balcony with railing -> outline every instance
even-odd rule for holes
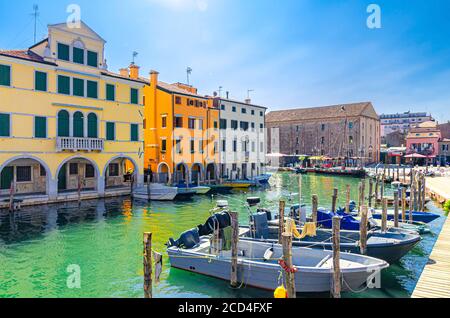
[[[58,137],[56,145],[58,152],[67,151],[98,151],[100,152],[104,150],[104,140],[97,138],[90,138],[68,137]]]

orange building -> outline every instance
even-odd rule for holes
[[[218,181],[219,145],[219,109],[213,107],[213,98],[199,95],[196,88],[182,83],[169,84],[158,80],[159,72],[153,71],[150,74],[150,82],[144,89],[144,135],[145,145],[144,166],[153,173],[153,181],[163,183],[197,183]]]

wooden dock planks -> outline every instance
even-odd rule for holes
[[[429,262],[424,269],[413,293],[411,298],[450,298],[450,220],[447,218],[437,241],[430,256]]]

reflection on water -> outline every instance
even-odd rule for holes
[[[157,251],[164,252],[168,237],[178,237],[180,233],[199,224],[204,223],[217,199],[227,199],[232,209],[240,213],[240,223],[247,224],[248,212],[243,203],[248,196],[260,196],[265,207],[277,210],[279,200],[284,199],[289,204],[298,202],[298,178],[288,174],[278,174],[272,178],[270,188],[249,192],[241,191],[225,196],[199,196],[188,202],[163,202],[159,203],[133,202],[128,198],[116,198],[65,204],[27,208],[13,214],[0,211],[0,297],[142,297],[142,233],[146,231],[153,232],[153,246]],[[156,297],[271,297],[272,293],[243,286],[239,289],[231,289],[227,282],[170,268],[165,256],[161,283],[153,289]],[[363,293],[345,293],[343,297],[408,297],[413,289],[436,239],[436,235],[427,235],[405,258],[382,273],[382,289],[367,291]],[[309,206],[312,194],[319,194],[319,206],[330,206],[333,187],[339,189],[339,204],[344,205],[346,183],[352,185],[352,198],[356,198],[359,180],[354,178],[305,175],[303,179],[302,202]],[[66,285],[67,274],[66,267],[74,263],[81,267],[82,289],[68,289]],[[431,224],[433,233],[439,233],[444,217]],[[439,210],[431,203],[428,208],[435,212]],[[329,295],[302,295],[325,297]]]

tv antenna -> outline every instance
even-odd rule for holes
[[[255,91],[252,89],[248,89],[247,92],[247,99],[250,99],[250,93]]]
[[[193,71],[191,67],[187,67],[186,71],[187,75],[187,84],[190,85],[190,75],[192,74],[192,70]]]
[[[39,16],[39,8],[37,4],[34,4],[33,7],[33,13],[31,14],[34,18],[34,43],[36,43],[37,31],[37,20]]]
[[[132,64],[135,64],[135,59],[138,55],[139,53],[135,51],[132,53]]]

